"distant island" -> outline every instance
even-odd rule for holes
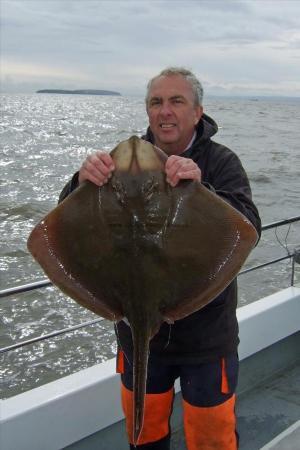
[[[118,92],[106,90],[95,90],[91,89],[77,90],[69,90],[49,89],[42,89],[44,90],[39,90],[35,92],[38,93],[59,94],[69,94],[90,95],[110,95],[119,96],[122,95]]]

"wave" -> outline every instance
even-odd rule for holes
[[[25,220],[31,219],[42,216],[46,214],[50,211],[53,206],[50,202],[40,201],[33,201],[31,202],[13,206],[5,204],[0,205],[0,211],[1,215],[5,215],[7,219],[8,218],[14,218],[14,220],[21,219],[27,219]]]
[[[249,173],[249,178],[251,182],[255,183],[268,184],[272,183],[272,178],[264,174],[253,174]]]
[[[22,250],[19,249],[19,250],[5,252],[0,255],[3,257],[11,257],[16,258],[28,257],[28,252],[26,252]]]

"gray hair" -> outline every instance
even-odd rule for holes
[[[160,72],[159,74],[154,77],[148,82],[145,101],[148,103],[150,90],[153,82],[157,79],[162,76],[176,76],[180,75],[189,83],[192,89],[194,96],[195,106],[201,106],[203,99],[203,88],[201,83],[191,71],[182,67],[168,67]]]

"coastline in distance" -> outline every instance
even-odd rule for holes
[[[40,93],[61,94],[70,94],[91,95],[114,95],[118,96],[122,95],[119,92],[106,90],[85,89],[81,90],[70,90],[50,89],[42,89],[44,90],[40,90],[36,91],[36,93]]]

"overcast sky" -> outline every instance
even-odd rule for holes
[[[124,95],[143,94],[149,78],[168,65],[185,66],[194,71],[203,83],[207,94],[250,95],[282,95],[300,97],[300,0],[211,0],[207,1],[171,0],[167,1],[153,0],[132,1],[128,0],[1,0],[1,90],[5,92],[32,92],[44,88],[81,89],[86,88],[117,90]]]

